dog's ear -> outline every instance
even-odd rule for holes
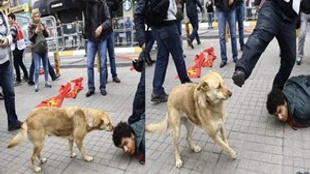
[[[104,120],[102,119],[101,118],[98,124],[98,127],[100,127],[104,124]]]
[[[197,88],[198,92],[199,90],[206,91],[209,89],[209,86],[207,82],[203,81],[201,82],[200,82]]]

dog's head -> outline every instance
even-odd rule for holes
[[[231,97],[232,93],[224,84],[224,82],[221,76],[217,73],[213,71],[210,71],[197,86],[196,89],[198,91],[199,99],[201,104],[206,102],[209,103],[213,103],[215,104],[228,99]]]
[[[94,109],[83,109],[82,111],[81,109],[80,112],[83,112],[86,121],[88,126],[89,126],[90,130],[97,129],[102,130],[106,130],[110,132],[111,132],[115,129],[114,128],[110,120],[110,117],[104,112],[100,110]],[[78,112],[79,112],[79,110],[77,111]]]
[[[98,125],[99,129],[102,130],[106,130],[110,132],[111,132],[115,129],[114,128],[110,120],[110,118],[107,114],[102,111],[100,111],[99,117],[100,119]]]

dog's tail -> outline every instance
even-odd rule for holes
[[[7,148],[11,148],[14,147],[22,142],[27,137],[27,133],[28,127],[26,122],[24,122],[21,127],[20,131],[18,133],[9,143],[7,147]]]
[[[146,131],[152,133],[161,133],[161,134],[165,132],[166,132],[166,129],[167,131],[169,125],[168,123],[168,119],[167,114],[165,118],[163,121],[162,121],[158,123],[154,124],[155,123],[151,124],[147,124],[146,127]]]

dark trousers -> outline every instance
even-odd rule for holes
[[[32,60],[29,72],[29,81],[34,82],[34,60],[32,56]],[[48,59],[48,68],[50,76],[52,80],[56,78],[56,75],[54,69],[51,65],[48,57],[47,61]]]
[[[7,113],[8,125],[11,126],[15,125],[19,122],[16,114],[15,103],[15,95],[13,81],[13,76],[12,67],[10,63],[10,61],[8,61],[0,65],[0,86],[2,87],[4,99],[5,108]]]
[[[21,68],[24,74],[25,79],[29,78],[28,77],[27,69],[26,68],[23,62],[23,54],[24,50],[19,50],[16,48],[13,52],[14,62],[14,66],[16,74],[16,81],[21,81],[20,68]]]
[[[193,29],[191,35],[190,34],[190,39],[191,43],[195,38],[199,44],[200,42],[200,38],[198,33],[199,25],[198,16],[193,16],[195,17],[189,17],[189,19]]]
[[[285,83],[289,77],[293,68],[296,58],[296,43],[295,26],[297,18],[290,18],[285,15],[285,12],[281,11],[274,2],[270,1],[266,1],[262,7],[261,11],[258,18],[256,26],[252,34],[251,34],[243,48],[243,53],[241,58],[236,65],[236,69],[239,68],[245,71],[246,79],[250,76],[253,70],[261,55],[274,37],[277,39],[280,47],[280,51],[281,57],[280,67],[276,76],[273,82],[273,88],[283,89]]]
[[[129,118],[128,120],[128,124],[130,125],[135,122],[140,120],[141,116],[145,113],[145,68],[143,67],[141,74],[140,79],[135,96],[133,104],[133,110],[132,114]]]

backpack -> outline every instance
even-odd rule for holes
[[[35,42],[33,50],[37,53],[39,54],[43,54],[47,53],[48,50],[47,43],[45,36],[44,36],[42,31],[40,31],[39,33],[38,31],[36,38],[35,37]]]
[[[169,6],[170,3],[169,0],[146,0],[146,6],[145,10],[146,12],[145,16],[146,24],[150,27],[157,27],[161,25],[167,17]]]

